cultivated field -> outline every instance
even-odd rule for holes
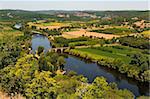
[[[75,38],[83,36],[83,35],[86,36],[91,37],[89,36],[96,37],[102,38],[102,37],[106,39],[112,39],[114,37],[120,37],[118,35],[108,34],[101,33],[93,32],[89,32],[83,29],[81,30],[68,32],[64,32],[62,35],[63,37],[68,38]]]
[[[84,53],[85,54],[89,55],[97,59],[101,58],[101,57],[114,59],[118,58],[122,60],[126,63],[129,64],[130,60],[131,62],[131,57],[127,56],[133,54],[137,52],[142,53],[142,50],[138,49],[125,46],[120,46],[116,45],[118,46],[107,46],[101,47],[85,48],[80,48],[74,49],[75,51]],[[147,54],[141,54],[145,56]]]
[[[56,29],[67,26],[70,24],[68,23],[63,23],[55,22],[41,23],[36,23],[30,22],[27,24],[31,27],[32,26],[37,26],[38,30],[39,28],[43,29],[46,29],[47,28],[51,30],[52,29]]]
[[[144,32],[140,33],[144,35],[144,37],[149,38],[150,38],[150,30],[146,31],[142,31]]]

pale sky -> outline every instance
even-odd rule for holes
[[[31,10],[149,10],[148,5],[148,0],[0,0],[0,9],[14,9]]]

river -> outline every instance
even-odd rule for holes
[[[44,49],[45,54],[51,47],[51,45],[47,37],[39,34],[34,35],[32,37],[32,42],[31,40],[32,44],[32,49],[33,53],[35,53],[39,46],[43,46],[44,48]]]
[[[80,58],[74,56],[68,55],[69,56],[65,58],[66,62],[64,69],[67,71],[72,71],[70,70],[77,72],[77,74],[81,74],[88,78],[89,82],[92,82],[96,77],[101,76],[105,77],[106,78],[108,82],[113,82],[117,83],[118,87],[118,88],[123,89],[127,89],[134,93],[135,96],[145,95],[149,95],[149,87],[144,85],[140,83],[135,80],[129,78],[124,75],[123,75],[119,73],[115,70],[110,69],[106,67],[101,66],[95,63],[88,62]],[[36,34],[38,35],[33,35],[32,40],[32,49],[34,53],[36,51],[39,46],[43,46],[45,48],[45,52],[47,52],[49,48],[51,48],[50,42],[49,42],[48,38],[42,35]]]

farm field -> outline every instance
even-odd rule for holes
[[[114,59],[118,58],[125,62],[127,64],[129,64],[130,60],[131,62],[131,57],[127,56],[129,55],[137,53],[137,52],[142,53],[142,50],[134,48],[124,46],[120,46],[116,45],[118,46],[112,46],[106,47],[108,46],[103,47],[99,47],[87,48],[82,48],[74,49],[75,51],[83,53],[91,56],[95,58],[95,59],[99,59],[99,57],[109,58]],[[142,55],[146,56],[144,55],[148,56],[146,54],[142,54]]]
[[[101,33],[93,32],[89,32],[83,29],[82,29],[78,31],[64,32],[62,36],[68,38],[75,38],[83,36],[83,35],[86,36],[91,37],[89,36],[95,37],[108,39],[112,39],[114,37],[120,37],[118,35],[108,34]]]
[[[48,22],[46,23],[42,22],[38,23],[30,22],[27,24],[31,27],[32,26],[37,26],[39,28],[44,29],[48,28],[49,29],[57,29],[61,27],[68,26],[70,25],[70,23],[66,23],[54,22]]]
[[[144,35],[144,37],[149,38],[150,38],[150,30],[146,31],[144,31],[140,33]]]

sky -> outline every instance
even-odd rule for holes
[[[98,10],[102,11],[109,10],[149,10],[148,5],[148,0],[0,0],[0,9],[14,9],[29,10],[33,11],[38,10]]]

